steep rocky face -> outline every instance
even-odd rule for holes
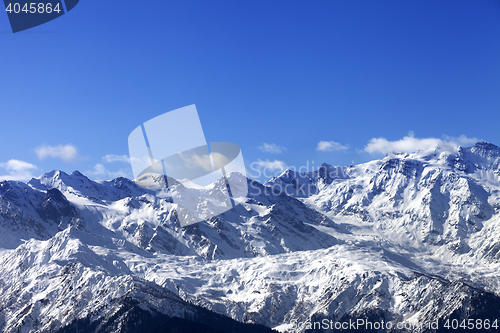
[[[85,222],[78,209],[70,203],[62,193],[56,188],[48,189],[45,193],[19,182],[0,182],[0,236],[2,240],[2,248],[14,248],[23,242],[32,238],[40,240],[45,240],[55,235],[58,231],[63,230],[70,225],[80,228],[85,228]]]
[[[12,249],[20,245],[23,241],[31,238],[40,239],[47,239],[54,235],[55,224],[44,221],[37,213],[40,209],[44,194],[33,190],[28,186],[20,182],[2,181],[0,184],[0,241],[3,249]]]
[[[84,221],[77,210],[58,189],[54,188],[52,189],[48,189],[40,204],[40,208],[38,212],[41,218],[45,221],[52,221],[58,224],[58,230],[64,230],[70,225],[81,228],[85,227]]]
[[[74,209],[69,202],[60,191],[54,188],[47,190],[46,195],[42,198],[41,208],[39,213],[43,220],[44,219],[56,220],[62,217],[66,217],[70,215],[74,210]]]

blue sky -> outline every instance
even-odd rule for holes
[[[382,157],[387,149],[406,147],[410,150],[434,140],[450,141],[466,145],[478,138],[500,145],[500,4],[497,0],[461,1],[176,1],[150,1],[146,2],[82,0],[71,12],[51,22],[24,32],[11,34],[6,13],[0,15],[0,41],[2,48],[0,67],[0,174],[1,178],[26,179],[57,168],[69,172],[80,170],[95,179],[108,179],[120,174],[132,175],[124,154],[128,154],[127,138],[131,131],[142,123],[165,112],[196,103],[207,141],[227,141],[239,144],[247,164],[273,167],[315,165],[325,162],[336,165],[356,164]]]

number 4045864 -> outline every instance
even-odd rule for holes
[[[473,320],[475,319],[465,319],[461,321],[454,319],[453,320],[447,319],[444,324],[444,328],[449,329],[455,330],[459,329],[466,330],[489,330],[492,328],[496,329],[499,327],[497,319],[493,321],[494,320],[484,319],[486,320],[479,319]]]
[[[59,13],[61,10],[58,2],[54,8],[51,3],[30,3],[29,6],[26,2],[22,7],[19,3],[9,3],[5,10],[10,13],[18,13],[22,12],[27,13],[40,13],[38,14],[46,13],[51,14],[49,13],[55,12]]]

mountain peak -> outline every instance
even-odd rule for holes
[[[88,179],[88,177],[87,177],[83,174],[77,170],[76,170],[72,172],[71,175],[72,176],[79,177],[83,177]]]
[[[479,156],[486,157],[499,157],[500,155],[500,148],[497,146],[491,143],[483,141],[479,142],[476,143],[476,144],[469,148],[467,148],[467,150],[474,154],[481,155]]]
[[[491,143],[484,141],[480,141],[473,145],[473,147],[490,150],[500,150],[500,148],[497,146]]]
[[[68,174],[63,171],[59,170],[53,170],[49,172],[44,174],[43,174],[39,177],[37,179],[47,178],[51,178],[55,179],[58,178],[70,176]]]

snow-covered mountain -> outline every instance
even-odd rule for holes
[[[480,236],[485,243],[491,239],[490,233],[495,224],[486,221],[495,221],[500,204],[499,188],[500,174],[500,149],[492,144],[481,142],[469,148],[458,147],[454,152],[437,148],[432,151],[418,152],[414,154],[392,154],[381,160],[350,167],[335,167],[324,165],[317,171],[305,174],[295,175],[287,171],[282,175],[271,180],[267,185],[271,186],[302,183],[306,178],[317,191],[308,194],[304,202],[335,220],[351,217],[378,231],[389,239],[399,239],[398,242],[425,249],[429,245],[445,245],[450,250],[458,254],[472,252],[478,246],[479,242],[470,243],[471,235],[475,239]],[[486,252],[480,251],[483,255],[498,259],[500,255],[490,249]],[[288,191],[293,194],[298,192]]]
[[[177,218],[178,208],[171,198],[180,195],[193,195],[206,199],[196,209],[209,209],[225,189],[225,182],[221,180],[204,189],[185,189],[180,183],[163,190],[145,189],[124,178],[96,183],[76,171],[70,175],[60,171],[53,171],[25,184],[11,181],[0,182],[0,245],[4,255],[0,261],[0,325],[5,332],[133,331],[136,324],[145,322],[174,327],[204,327],[208,332],[223,320],[229,331],[266,331],[265,326],[285,332],[304,331],[323,321],[342,322],[360,319],[417,325],[403,332],[433,331],[424,324],[437,322],[444,332],[446,320],[479,319],[500,320],[500,148],[481,141],[470,148],[438,148],[413,154],[395,153],[378,160],[356,166],[336,167],[325,164],[313,172],[300,173],[289,170],[263,185],[235,173],[228,175],[249,188],[248,196],[234,199],[237,207],[204,222],[181,227]],[[151,184],[164,182],[163,177],[148,176],[140,182]],[[154,330],[160,326],[140,326],[142,330]],[[318,331],[337,331],[323,326]],[[265,325],[248,326],[239,323]]]

